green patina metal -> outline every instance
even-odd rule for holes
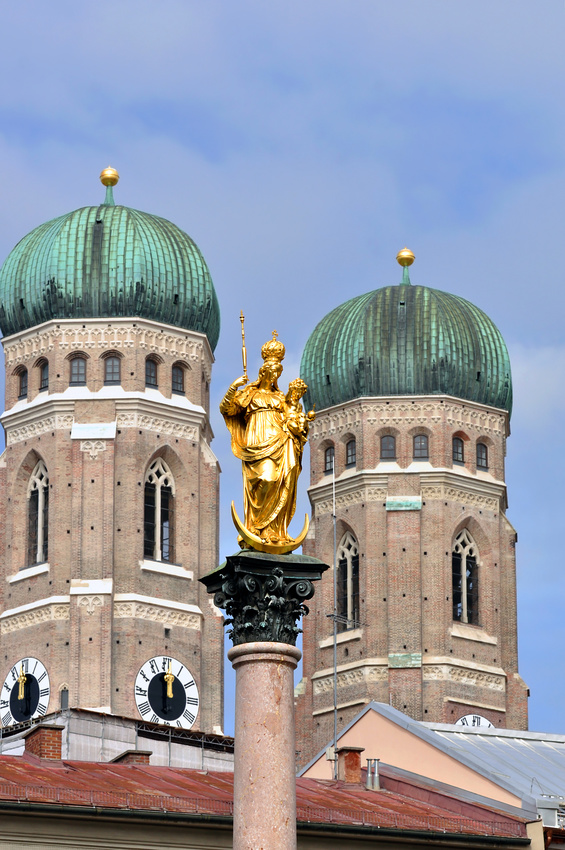
[[[21,331],[51,319],[101,317],[142,317],[204,333],[214,350],[218,340],[220,328],[219,304],[210,274],[201,252],[189,236],[172,223],[162,218],[114,203],[112,188],[108,186],[105,202],[99,206],[84,207],[41,225],[22,239],[9,255],[0,270],[0,327],[5,336]]]
[[[388,497],[386,501],[386,511],[413,511],[422,509],[422,497]]]
[[[410,653],[389,653],[388,658],[388,664],[389,668],[398,668],[402,669],[411,668],[418,668],[422,666],[422,657],[421,653]]]
[[[360,397],[370,396],[447,394],[511,411],[512,399],[511,369],[507,348],[498,329],[484,312],[463,298],[424,286],[412,286],[405,267],[402,284],[387,287],[353,298],[331,311],[316,327],[306,343],[301,364],[301,376],[309,386],[307,401],[322,409]]]

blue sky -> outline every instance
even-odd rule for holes
[[[565,189],[563,66],[564,4],[559,0],[475,0],[470,5],[446,0],[236,0],[117,0],[86,3],[30,0],[3,8],[0,62],[0,160],[3,172],[0,212],[0,262],[23,235],[45,220],[103,198],[97,174],[109,163],[121,172],[116,200],[172,219],[196,240],[208,261],[221,304],[223,327],[214,374],[214,448],[223,466],[221,554],[230,553],[235,543],[227,506],[240,489],[238,470],[216,407],[239,356],[239,310],[244,308],[251,366],[256,365],[259,348],[275,325],[287,347],[285,377],[294,377],[307,336],[324,313],[347,298],[400,280],[395,254],[406,243],[417,254],[411,281],[460,294],[484,309],[502,330],[512,357],[515,403],[508,452],[509,518],[518,530],[520,670],[531,689],[531,728],[565,733],[565,683],[560,675],[565,579],[560,546],[563,423],[565,407],[564,291],[560,257]],[[231,702],[229,698],[225,729],[231,729]]]

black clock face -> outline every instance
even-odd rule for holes
[[[43,664],[37,658],[29,657],[20,660],[11,668],[5,680],[0,693],[0,715],[2,727],[10,726],[46,714],[50,695],[50,688],[49,677]]]
[[[197,686],[190,671],[178,660],[167,656],[157,656],[144,663],[135,679],[135,698],[137,707],[142,717],[147,721],[187,729],[192,727],[198,714],[199,698]]]

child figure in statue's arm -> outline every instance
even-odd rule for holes
[[[303,380],[298,378],[290,382],[288,391],[285,397],[285,424],[289,432],[294,436],[297,443],[297,446],[300,456],[307,439],[310,422],[315,418],[315,413],[313,410],[305,413],[300,400],[307,390],[307,386]]]

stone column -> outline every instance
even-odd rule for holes
[[[228,655],[236,672],[234,807],[233,850],[296,850],[296,787],[295,768],[294,671],[301,655],[294,645],[299,631],[297,620],[309,611],[303,602],[314,595],[313,584],[328,567],[316,559],[299,555],[271,555],[250,550],[243,550],[227,559],[216,571],[202,579],[217,606],[226,610],[233,646]]]

